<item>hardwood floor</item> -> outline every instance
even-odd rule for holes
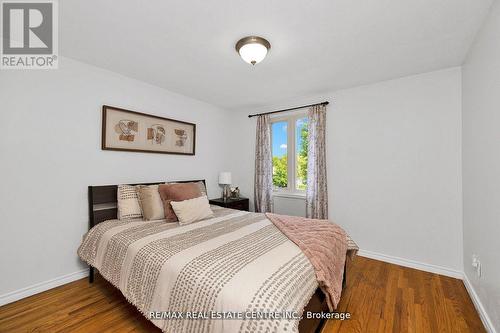
[[[328,321],[323,329],[322,333],[345,332],[472,332],[486,332],[462,281],[452,278],[369,259],[357,256],[348,274],[348,282],[338,307],[339,312],[346,311],[351,313],[351,319],[344,321]]]
[[[407,268],[361,257],[357,257],[351,266],[348,275],[347,287],[344,291],[338,310],[351,312],[351,319],[343,321],[329,320],[321,333],[347,332],[485,332],[484,328],[461,280],[459,280]],[[92,285],[83,279],[4,306],[0,308],[0,332],[161,332],[147,320],[131,305],[127,302],[118,290],[98,276]]]

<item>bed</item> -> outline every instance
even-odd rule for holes
[[[310,333],[319,331],[323,323],[321,319],[299,319],[304,311],[319,312],[328,310],[324,294],[318,287],[314,270],[302,251],[281,232],[262,214],[240,211],[212,206],[215,216],[189,225],[180,226],[176,223],[166,223],[161,220],[124,222],[117,220],[117,185],[89,186],[89,229],[78,251],[79,257],[90,265],[89,281],[93,282],[95,268],[107,280],[121,291],[127,300],[164,332],[291,332]],[[350,240],[349,251],[354,251],[358,248]],[[196,182],[205,180],[191,180],[179,182]],[[151,185],[160,183],[148,183],[140,185]]]

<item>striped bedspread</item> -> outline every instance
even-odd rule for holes
[[[214,218],[183,226],[162,221],[145,221],[123,222],[112,220],[98,224],[87,233],[78,251],[80,258],[98,270],[104,278],[121,290],[127,300],[138,308],[144,315],[165,332],[267,332],[297,332],[299,320],[303,310],[318,287],[313,266],[299,248],[282,233],[262,214],[231,210],[213,206]]]

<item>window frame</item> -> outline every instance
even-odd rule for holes
[[[299,119],[308,117],[307,110],[296,112],[290,114],[271,116],[271,152],[273,145],[273,141],[272,124],[279,122],[286,122],[287,124],[287,187],[280,188],[273,185],[273,193],[278,194],[299,195],[304,197],[306,190],[301,190],[296,188],[297,174],[296,165],[297,167],[296,154],[296,124]]]

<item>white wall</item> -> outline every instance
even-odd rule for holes
[[[279,105],[272,105],[269,109],[304,104],[316,101],[329,100],[327,119],[327,144],[329,203],[329,217],[344,227],[363,250],[439,266],[455,271],[462,271],[461,160],[461,72],[459,67],[445,70],[398,79],[330,93],[302,98]],[[240,138],[233,150],[240,152],[237,164],[233,164],[234,179],[242,186],[242,193],[251,196],[253,191],[253,157],[255,137],[255,120],[239,114],[232,121],[234,134]]]
[[[330,216],[334,221],[343,225],[362,249],[388,255],[458,270],[462,269],[461,164],[460,142],[461,112],[461,77],[459,68],[449,69],[337,92],[330,98],[336,101],[330,109],[328,121],[328,157]]]
[[[293,196],[273,195],[273,212],[277,214],[281,214],[295,216],[299,216],[306,217],[306,202],[304,197]]]
[[[175,94],[159,88],[62,57],[59,70],[43,71],[1,71],[0,76],[0,132],[2,136],[0,143],[0,174],[2,178],[0,189],[0,263],[2,270],[0,277],[0,296],[13,291],[84,269],[76,254],[77,247],[88,227],[87,186],[92,185],[184,179],[207,179],[209,192],[212,197],[220,195],[217,179],[218,172],[226,168],[225,159],[228,155],[221,144],[226,137],[224,130],[227,126],[227,113],[207,104]],[[100,148],[102,103],[197,123],[196,156],[185,156],[105,151]]]
[[[463,66],[463,199],[464,231],[464,269],[467,277],[473,286],[493,325],[500,332],[500,203],[500,43],[500,5],[497,0],[493,6],[489,16],[477,38]],[[471,265],[471,254],[479,255],[482,266],[482,277],[478,279]]]
[[[232,172],[232,178],[233,186],[239,186],[241,196],[250,198],[250,210],[254,211],[254,204],[253,200],[255,160],[256,122],[256,118],[248,118],[246,113],[238,113],[234,112],[229,118],[230,124],[227,129],[228,137],[232,139],[228,142],[231,153],[231,157],[228,162],[229,167],[228,170]]]

